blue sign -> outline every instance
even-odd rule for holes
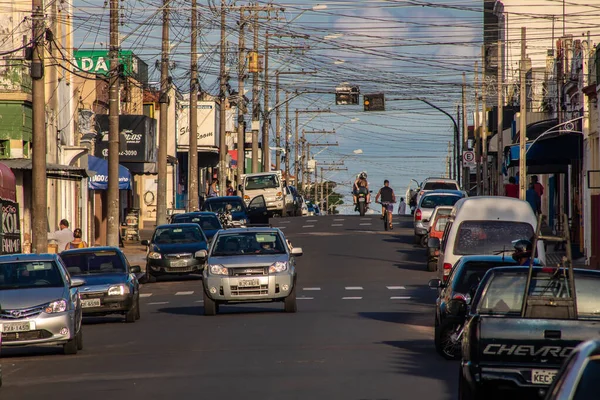
[[[89,183],[88,188],[91,190],[107,190],[108,186],[108,163],[106,160],[92,156],[88,156],[88,169],[96,173],[95,175],[89,178]],[[129,170],[121,165],[119,165],[119,190],[131,190],[131,174]]]

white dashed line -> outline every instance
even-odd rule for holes
[[[350,287],[345,287],[346,290],[363,290],[363,287],[357,286],[348,286]]]
[[[287,224],[291,222],[292,221],[280,221],[281,224]]]
[[[319,287],[306,287],[308,288],[303,288],[304,291],[319,291],[322,289]]]
[[[286,227],[276,227],[281,230],[283,229],[286,229]]]
[[[146,304],[148,305],[161,305],[168,304],[168,302],[152,302],[150,303]]]
[[[311,228],[315,226],[313,225],[306,225],[302,226],[302,228]]]
[[[387,289],[390,290],[403,290],[406,288],[403,286],[387,286]]]
[[[310,223],[311,222],[314,222],[312,223],[319,221],[317,220],[309,220],[305,221]]]
[[[297,297],[297,300],[312,300],[315,298],[313,297]]]
[[[393,296],[389,298],[391,299],[389,300],[410,300],[411,298],[412,297],[404,296]]]
[[[343,297],[342,300],[360,300],[363,298],[361,297]]]
[[[342,224],[333,224],[330,226],[335,227],[340,227],[344,225]]]
[[[364,221],[369,221],[372,219],[370,218],[362,218],[359,220]]]
[[[371,223],[360,223],[360,226],[370,226],[373,224]]]
[[[333,221],[335,222],[344,221],[346,220],[344,219],[334,219]]]
[[[195,292],[193,291],[183,291],[175,293],[176,296],[191,295]]]
[[[151,297],[152,295],[152,293],[140,293],[140,298],[144,298]]]
[[[194,302],[196,303],[202,303],[205,301],[201,300],[197,300],[197,301]]]

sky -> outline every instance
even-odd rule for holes
[[[343,164],[344,171],[325,171],[325,179],[338,182],[338,192],[348,195],[354,178],[361,171],[366,171],[374,192],[388,179],[398,195],[403,195],[413,179],[420,182],[428,176],[445,176],[449,141],[453,141],[453,123],[447,116],[414,98],[420,96],[455,116],[461,97],[462,74],[466,73],[470,94],[473,78],[474,62],[480,59],[482,39],[482,0],[395,1],[391,0],[321,1],[296,0],[273,3],[286,11],[271,14],[271,19],[259,19],[259,42],[262,49],[266,31],[287,35],[309,35],[309,38],[270,37],[271,108],[274,106],[274,71],[317,71],[306,75],[279,75],[283,90],[331,92],[301,95],[290,102],[290,116],[297,109],[331,109],[329,113],[300,113],[300,131],[335,130],[335,134],[309,134],[306,139],[314,143],[331,143],[337,146],[315,147],[312,153],[318,164]],[[161,0],[122,0],[121,5],[121,28],[122,48],[133,51],[150,66],[151,81],[158,82],[161,29]],[[198,0],[201,29],[199,37],[199,73],[202,90],[217,95],[219,58],[219,1]],[[174,83],[184,94],[189,88],[190,1],[175,0],[170,3],[172,25],[170,29],[172,73]],[[74,0],[75,48],[105,48],[108,41],[108,3],[101,0]],[[334,90],[343,83],[358,86],[362,94],[384,92],[386,99],[386,112],[364,112],[361,97],[358,105],[335,106]],[[237,82],[238,11],[229,11],[227,15],[228,65],[232,67],[230,83],[235,90]],[[275,145],[274,120],[271,120],[271,146]],[[252,33],[248,32],[246,39],[247,48],[252,45]],[[241,6],[249,3],[227,1],[229,6]],[[246,88],[251,87],[251,80],[246,80]],[[259,0],[260,5],[270,4]]]

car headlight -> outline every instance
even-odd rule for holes
[[[54,313],[58,313],[66,311],[67,307],[67,301],[63,299],[49,303],[46,307],[44,312],[48,314]]]
[[[131,293],[129,287],[123,284],[119,284],[121,285],[116,285],[109,287],[108,291],[108,295],[111,296],[123,295]]]
[[[288,269],[288,262],[281,262],[280,261],[273,263],[269,268],[269,273],[277,273],[285,271]]]
[[[282,192],[278,192],[276,196],[276,201],[281,201],[283,199],[283,195]]]
[[[210,265],[209,270],[211,274],[216,275],[228,275],[228,269],[225,267],[221,265]]]
[[[151,252],[148,254],[148,258],[151,259],[161,259],[162,257],[162,255],[160,253],[156,252]]]

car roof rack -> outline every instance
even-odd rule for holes
[[[538,222],[532,245],[532,254],[530,258],[529,269],[525,287],[521,313],[521,317],[526,318],[571,319],[577,319],[577,303],[575,285],[568,220],[566,214],[561,215],[563,229],[560,236],[546,235],[541,235],[542,216],[538,216]],[[536,274],[536,282],[541,283],[540,287],[530,288],[533,277],[533,263],[538,241],[543,241],[564,244],[566,249],[566,256],[555,266],[543,266],[543,274]]]

